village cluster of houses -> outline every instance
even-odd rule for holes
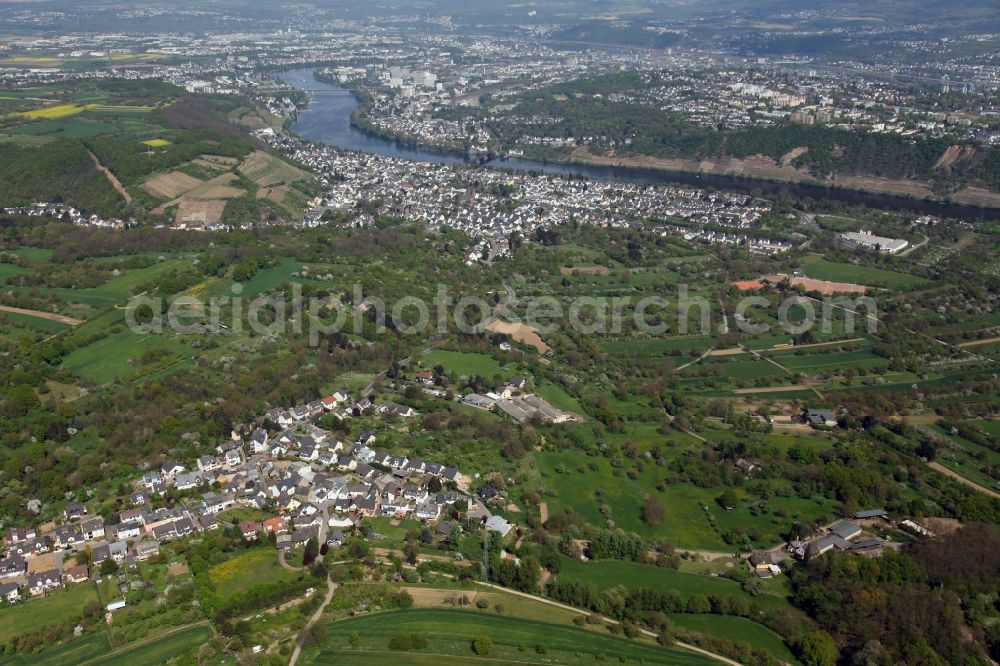
[[[429,523],[437,523],[457,501],[465,501],[472,516],[480,518],[485,528],[507,533],[512,526],[484,506],[498,494],[487,485],[478,498],[467,494],[468,478],[455,467],[377,449],[375,431],[364,431],[353,442],[343,442],[312,422],[322,413],[334,413],[346,418],[363,413],[413,415],[412,409],[389,402],[377,404],[367,399],[353,401],[344,393],[335,393],[320,400],[282,410],[272,410],[252,424],[238,426],[213,455],[202,456],[191,466],[168,460],[135,480],[128,507],[117,514],[117,522],[106,525],[104,517],[89,515],[85,504],[74,502],[65,507],[61,523],[43,534],[31,528],[13,528],[5,537],[6,554],[0,562],[0,593],[13,602],[20,599],[23,591],[32,596],[89,578],[87,565],[63,569],[61,555],[90,546],[95,572],[109,557],[117,564],[133,564],[157,554],[162,543],[220,527],[220,513],[241,506],[275,515],[262,521],[244,521],[237,525],[245,538],[252,541],[260,535],[275,534],[279,550],[302,546],[312,538],[338,547],[348,531],[366,517],[385,516],[414,518]],[[171,506],[152,508],[155,499],[170,491],[203,490]],[[281,428],[269,432],[264,424]]]
[[[446,227],[461,230],[474,239],[490,239],[496,245],[488,252],[480,248],[470,254],[471,262],[506,255],[510,235],[531,238],[538,227],[553,227],[573,222],[605,227],[643,228],[653,220],[684,218],[691,226],[656,226],[661,232],[676,235],[692,234],[703,241],[746,244],[756,251],[771,253],[787,250],[791,245],[778,241],[755,239],[744,233],[739,238],[699,231],[703,225],[719,225],[747,231],[755,227],[771,208],[771,202],[746,195],[664,185],[574,180],[553,176],[480,169],[469,176],[449,166],[409,161],[375,154],[351,152],[301,140],[286,133],[269,129],[259,131],[256,136],[292,159],[315,170],[326,188],[324,194],[313,201],[302,223],[306,226],[318,226],[327,210],[355,212],[360,203],[377,200],[389,211],[433,228]]]
[[[136,221],[132,219],[126,220],[118,218],[103,218],[96,214],[87,214],[71,206],[54,203],[36,203],[28,206],[2,208],[2,213],[10,215],[18,215],[32,217],[44,217],[69,221],[76,225],[112,229],[126,229],[136,225]]]

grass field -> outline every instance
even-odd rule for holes
[[[273,289],[283,282],[291,280],[292,276],[299,268],[299,264],[295,259],[286,257],[277,265],[260,271],[244,284],[242,295],[245,298],[252,298],[260,294],[265,293]]]
[[[833,507],[831,501],[779,496],[773,492],[769,504],[769,512],[754,515],[747,506],[740,506],[731,511],[723,511],[714,500],[725,488],[703,488],[685,483],[669,484],[661,490],[657,489],[662,475],[652,466],[647,466],[633,478],[612,466],[608,459],[573,451],[559,452],[546,451],[536,454],[536,462],[543,476],[542,486],[553,493],[547,500],[550,515],[557,511],[572,510],[592,524],[601,525],[607,521],[600,511],[603,504],[608,506],[616,526],[649,538],[665,538],[683,548],[725,551],[736,549],[723,540],[722,534],[730,530],[745,530],[757,546],[772,546],[780,542],[782,533],[794,519],[808,523],[819,517],[832,515]],[[643,496],[656,495],[668,509],[662,523],[652,527],[642,520]],[[778,510],[786,515],[779,518]],[[715,525],[708,519],[712,515]]]
[[[731,641],[748,643],[755,648],[763,649],[779,660],[795,664],[799,663],[779,636],[762,625],[742,617],[688,614],[671,614],[670,619],[678,627]]]
[[[333,623],[327,626],[327,637],[321,648],[304,655],[304,663],[321,664],[390,664],[493,663],[540,663],[577,664],[608,660],[637,661],[653,664],[689,665],[712,664],[713,660],[675,648],[663,648],[647,642],[637,642],[572,627],[529,621],[504,615],[445,609],[425,609],[373,614]],[[399,633],[420,634],[427,638],[429,647],[418,651],[391,651],[388,647],[389,638]],[[481,634],[491,638],[494,646],[487,659],[476,658],[471,649],[471,641]],[[356,631],[360,639],[356,648],[351,646],[350,637]]]
[[[151,641],[123,649],[99,658],[86,662],[87,666],[131,666],[139,664],[146,666],[156,666],[176,659],[189,650],[194,649],[210,640],[213,635],[211,628],[205,625],[195,625],[178,630]]]
[[[213,586],[223,599],[237,593],[245,591],[251,586],[295,580],[298,574],[281,567],[277,555],[277,551],[272,548],[261,547],[251,549],[231,559],[209,568],[209,577]]]
[[[19,653],[0,660],[0,666],[74,666],[102,656],[110,652],[111,648],[110,640],[106,631],[102,630],[61,645],[52,646],[38,652],[30,653]]]
[[[443,366],[447,372],[453,372],[460,376],[467,376],[478,375],[490,380],[495,374],[504,377],[508,374],[515,374],[516,370],[506,370],[493,358],[484,354],[440,350],[436,350],[418,358],[423,367],[429,368],[439,364]]]
[[[140,335],[124,329],[121,333],[113,334],[85,347],[79,348],[64,358],[63,366],[87,379],[101,384],[117,379],[129,378],[141,374],[142,366],[139,360],[145,352],[156,351],[179,355],[181,357],[189,357],[192,353],[190,348],[175,340],[158,335]]]
[[[24,603],[13,606],[5,605],[0,608],[0,643],[27,632],[36,631],[47,624],[55,623],[64,624],[82,615],[82,610],[87,601],[98,600],[96,586],[89,582],[71,586],[55,591],[48,597],[27,599]]]
[[[0,284],[5,283],[8,278],[28,272],[28,269],[18,266],[12,264],[0,263]]]
[[[918,277],[893,271],[864,266],[858,266],[847,263],[830,262],[817,255],[811,255],[804,260],[804,271],[809,278],[839,282],[845,282],[894,289],[904,289],[928,285],[931,281]]]
[[[662,592],[675,590],[685,598],[694,595],[716,595],[722,597],[736,597],[746,599],[761,608],[787,607],[787,602],[776,594],[764,594],[754,598],[737,583],[724,578],[677,571],[654,566],[611,560],[586,563],[566,558],[562,560],[561,577],[591,582],[601,591],[621,585],[633,589],[641,587]]]
[[[21,313],[0,312],[0,319],[14,323],[34,328],[51,333],[57,333],[71,327],[70,325],[57,321]]]
[[[601,347],[608,353],[617,356],[629,357],[668,356],[675,351],[686,353],[695,348],[706,349],[711,345],[713,339],[709,336],[685,336],[683,337],[651,338],[631,340],[614,340],[601,343]],[[678,356],[678,363],[683,363],[690,359],[683,356]]]

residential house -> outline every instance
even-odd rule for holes
[[[176,475],[174,485],[177,490],[182,491],[197,488],[202,482],[202,475],[200,471],[193,471],[189,473]]]
[[[435,521],[440,517],[442,509],[441,505],[435,503],[425,502],[417,505],[414,514],[417,519],[427,521]]]
[[[225,465],[230,468],[234,468],[240,466],[243,462],[243,458],[242,451],[237,447],[226,452],[224,458]]]
[[[305,527],[307,528],[298,529],[293,532],[291,536],[291,542],[294,547],[298,547],[303,546],[311,539],[317,538],[318,534],[318,529],[315,527]]]
[[[287,531],[287,522],[285,518],[280,516],[276,517],[268,518],[263,521],[263,528],[266,534],[278,534]]]
[[[110,526],[111,536],[117,540],[126,540],[138,538],[142,533],[143,526],[137,521],[129,521]]]
[[[235,503],[235,497],[231,494],[227,493],[219,495],[214,493],[205,493],[201,504],[199,510],[201,514],[218,514],[230,507]]]
[[[521,376],[513,376],[508,380],[507,385],[514,389],[519,390],[523,390],[526,384],[525,378]]]
[[[67,505],[64,510],[64,515],[66,520],[76,520],[87,514],[87,509],[82,503],[74,502]]]
[[[13,528],[6,534],[5,541],[8,545],[13,544],[22,543],[36,538],[36,533],[34,528]]]
[[[252,434],[249,440],[249,445],[250,449],[255,455],[259,455],[268,452],[268,435],[265,429],[257,428]]]
[[[759,551],[753,553],[748,559],[748,563],[752,572],[762,578],[768,578],[781,572],[779,565],[784,559],[784,555],[777,551]]]
[[[0,560],[0,578],[7,578],[21,576],[27,571],[27,564],[25,560],[21,555],[14,554]]]
[[[160,465],[160,472],[162,477],[171,479],[184,472],[187,469],[182,465],[172,461],[166,461]]]
[[[80,525],[80,529],[84,540],[89,541],[104,539],[106,532],[104,518],[101,516],[95,516],[83,520]]]
[[[27,579],[27,588],[30,595],[34,596],[46,593],[62,586],[62,580],[58,570],[54,569],[50,569],[42,572],[28,574]]]
[[[499,491],[493,486],[489,484],[486,484],[479,489],[476,494],[482,501],[490,501],[498,499],[500,495]]]
[[[89,571],[86,564],[80,564],[64,570],[63,575],[66,582],[77,584],[89,580]]]
[[[487,530],[498,533],[502,536],[506,536],[511,530],[514,527],[502,517],[497,515],[492,515],[485,521],[484,525]]]
[[[223,468],[223,460],[213,456],[207,455],[198,458],[197,463],[198,469],[203,472],[208,472],[217,470]]]
[[[258,533],[260,526],[256,521],[245,521],[240,524],[240,529],[244,539],[248,541],[252,541],[257,539]]]
[[[2,598],[11,604],[18,603],[21,599],[20,585],[16,583],[5,583],[0,585],[0,598]]]
[[[57,527],[53,534],[55,545],[60,548],[67,549],[84,542],[83,536],[78,527],[64,524]]]
[[[160,545],[158,541],[143,541],[134,546],[134,558],[138,561],[143,561],[159,553]]]
[[[140,481],[141,485],[150,491],[156,486],[162,482],[161,475],[157,472],[147,472],[142,477]]]

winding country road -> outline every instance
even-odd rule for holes
[[[326,595],[323,601],[300,632],[299,636],[289,662],[289,666],[295,666],[307,636],[313,625],[319,620],[332,598],[339,585],[328,578],[327,580],[328,590]]]

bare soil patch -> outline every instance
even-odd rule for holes
[[[19,308],[10,306],[0,305],[0,311],[26,315],[74,326],[82,324],[82,320],[76,319],[53,313],[41,311]]]
[[[532,327],[522,323],[510,323],[496,320],[487,327],[490,331],[509,335],[516,341],[534,347],[540,354],[544,354],[550,351],[550,347],[546,344]]]
[[[179,202],[175,217],[175,224],[193,227],[215,224],[221,221],[226,204],[225,200],[216,199],[212,200],[197,200],[185,198]]]
[[[417,587],[403,587],[402,590],[410,594],[414,601],[414,607],[426,608],[431,607],[439,607],[446,604],[451,599],[458,599],[465,597],[471,605],[481,593],[474,590],[460,590],[440,589]]]
[[[801,146],[794,148],[781,157],[781,166],[787,166],[793,163],[795,159],[808,152],[809,148],[806,146]]]
[[[95,154],[88,150],[88,153],[98,171],[102,172],[115,190],[120,194],[127,204],[131,204],[133,200],[132,196],[127,192],[121,183],[113,173],[105,166],[101,163]]]
[[[142,188],[154,197],[161,199],[173,199],[204,184],[203,181],[181,172],[176,171],[155,175],[149,178],[143,183]]]
[[[605,266],[590,266],[568,267],[564,266],[559,268],[562,275],[595,275],[606,276],[611,274],[611,270]]]
[[[984,339],[965,342],[956,345],[961,348],[964,348],[977,346],[995,343],[996,342],[1000,342],[1000,337],[993,337]]]

